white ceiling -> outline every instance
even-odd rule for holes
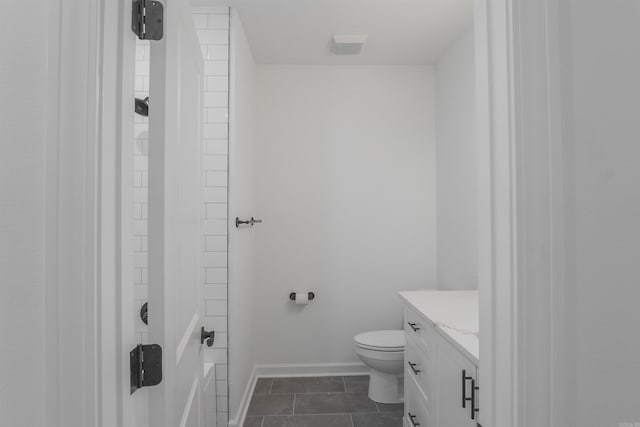
[[[257,63],[300,64],[417,65],[434,64],[443,51],[449,47],[472,22],[473,10],[473,0],[228,0],[223,3],[237,9],[253,51]],[[368,38],[362,54],[357,56],[337,56],[330,53],[330,39],[333,34],[366,34]],[[200,4],[213,2],[201,0]]]

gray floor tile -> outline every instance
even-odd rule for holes
[[[353,426],[356,427],[402,427],[403,423],[403,413],[385,413],[383,414],[352,414]]]
[[[392,404],[378,403],[376,402],[379,412],[384,413],[398,413],[402,414],[404,411],[404,403]]]
[[[280,394],[274,395],[268,394],[256,395],[254,394],[250,403],[247,414],[250,415],[286,415],[293,414],[293,410],[294,394]]]
[[[353,393],[368,393],[369,379],[369,375],[360,375],[358,376],[345,376],[344,379],[346,386],[346,391]]]
[[[368,398],[366,394],[358,393],[311,393],[296,395],[295,408],[295,414],[319,414],[323,413],[328,414],[367,412],[378,412],[375,403]]]
[[[263,418],[262,416],[247,416],[243,425],[243,427],[260,427],[262,426]]]
[[[256,383],[255,389],[254,390],[254,394],[267,394],[270,392],[273,379],[271,378],[259,378]]]
[[[337,415],[306,415],[284,416],[268,416],[264,417],[264,422],[263,427],[352,427],[350,416],[347,414],[341,414]]]
[[[271,390],[271,394],[280,393],[308,393],[331,392],[345,392],[344,383],[342,377],[297,377],[293,378],[274,378]]]

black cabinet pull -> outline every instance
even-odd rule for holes
[[[476,401],[475,397],[476,393],[479,389],[480,388],[475,385],[475,380],[472,379],[471,382],[471,419],[475,421],[475,416],[478,411],[479,413],[479,409],[476,406]]]
[[[420,330],[420,327],[418,327],[417,328],[416,323],[408,322],[408,324],[414,332],[416,332]]]
[[[417,375],[422,371],[414,367],[417,366],[417,364],[413,363],[409,361],[408,360],[408,364],[415,375]]]
[[[411,423],[413,427],[416,427],[420,425],[420,423],[415,421],[416,416],[408,412],[408,415]]]
[[[466,374],[466,370],[462,370],[462,408],[466,408],[466,402],[472,400],[472,398],[467,397],[466,388],[466,383],[469,379],[473,381],[471,376],[467,376]]]

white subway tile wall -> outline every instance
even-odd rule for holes
[[[197,10],[193,15],[204,58],[204,100],[202,202],[202,305],[203,327],[216,331],[214,347],[205,349],[205,362],[216,363],[216,382],[217,418],[218,426],[226,426],[228,422],[227,347],[227,276],[227,247],[228,163],[229,13],[228,8],[203,8]],[[135,124],[134,171],[134,243],[134,271],[136,332],[140,343],[148,343],[148,328],[140,319],[140,307],[146,302],[148,291],[148,220],[148,119],[136,114]],[[149,84],[149,42],[138,40],[136,50],[135,85],[136,97],[143,99],[148,96]]]
[[[134,308],[135,329],[139,343],[148,344],[148,327],[142,322],[139,311],[148,298],[148,177],[148,118],[136,114],[134,124],[134,160],[133,217],[134,221],[133,250],[133,277],[135,301]],[[149,41],[137,40],[135,59],[135,98],[145,99],[148,95],[149,89],[149,68],[150,48]]]
[[[227,345],[227,310],[228,282],[227,267],[228,167],[229,31],[229,8],[207,8],[198,10],[193,15],[202,50],[204,61],[204,118],[203,135],[204,139],[202,192],[203,244],[202,266],[203,272],[202,297],[203,301],[202,308],[203,322],[206,329],[216,330],[214,346],[205,350],[205,361],[215,363],[216,373],[217,426],[226,426],[228,422]]]

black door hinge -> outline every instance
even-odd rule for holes
[[[134,0],[132,4],[132,31],[142,40],[160,40],[163,36],[163,5],[159,1],[153,0]]]
[[[146,345],[138,344],[130,353],[130,395],[140,388],[160,384],[162,380],[162,348],[156,344]]]

